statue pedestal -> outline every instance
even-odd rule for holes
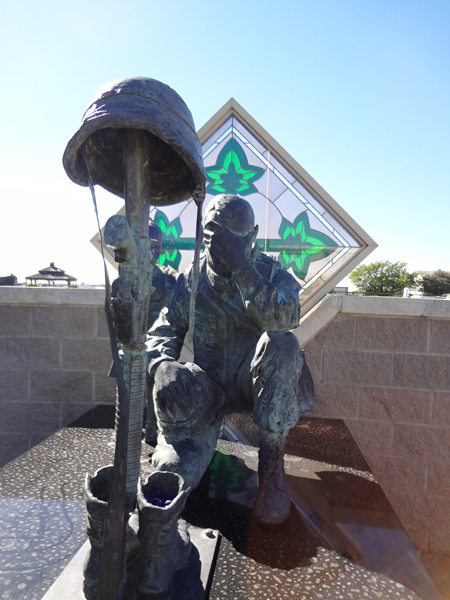
[[[192,544],[192,548],[190,558],[186,567],[177,573],[170,593],[166,600],[203,600],[206,591],[212,580],[212,573],[211,569],[219,538],[219,532],[215,530],[207,530],[193,526],[189,526],[189,532]],[[70,598],[70,600],[86,600],[82,590],[83,574],[83,564],[89,549],[89,542],[86,541],[41,600],[61,600],[61,598]],[[138,600],[133,589],[126,596],[125,600]],[[206,531],[211,532],[212,537],[206,536]]]
[[[184,600],[203,597],[188,595],[194,588],[188,578],[196,573],[197,580],[208,592],[211,579],[210,600],[222,600],[226,597],[250,600],[268,589],[272,599],[301,598],[315,600],[320,594],[326,598],[348,598],[349,587],[358,590],[352,596],[388,600],[442,600],[440,595],[382,490],[375,480],[343,421],[336,419],[305,418],[289,433],[285,463],[292,508],[288,521],[281,526],[263,527],[254,516],[253,505],[257,490],[258,430],[250,417],[234,414],[227,419],[212,462],[198,488],[191,493],[182,516],[192,527],[192,539],[200,557],[200,564],[191,565],[179,575],[188,591],[178,593]],[[62,430],[0,469],[0,529],[3,535],[0,553],[4,574],[0,582],[0,595],[19,600],[26,594],[33,598],[83,600],[80,589],[84,552],[75,553],[85,539],[85,508],[81,496],[86,470],[92,473],[101,465],[111,463],[114,448],[110,444],[114,421],[114,409],[111,405],[108,420],[91,422],[86,419]],[[217,539],[205,539],[208,550],[195,542],[195,530],[209,528],[220,532],[220,546]],[[146,476],[151,448],[143,443],[141,473]],[[211,563],[215,550],[218,558]]]

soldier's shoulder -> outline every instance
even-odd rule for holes
[[[274,274],[280,267],[280,263],[275,259],[263,253],[259,252],[254,265],[258,272],[264,277],[269,280],[271,280]]]
[[[174,269],[170,266],[166,266],[162,265],[164,266],[159,266],[155,267],[155,271],[158,267],[161,273],[161,276],[164,281],[164,286],[165,290],[172,290],[180,274]]]
[[[274,265],[280,265],[280,263],[274,258],[261,252],[259,252],[256,261],[256,263],[260,263]]]
[[[290,273],[282,268],[278,260],[263,253],[259,253],[256,261],[255,266],[262,276],[268,279],[277,285],[280,285],[286,288],[290,288],[297,292],[301,289],[301,285],[295,277]]]

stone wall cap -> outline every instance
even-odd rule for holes
[[[429,298],[407,298],[366,296],[340,295],[330,295],[325,298],[313,309],[306,314],[300,321],[300,327],[293,331],[302,347],[309,341],[338,314],[342,314],[372,317],[421,317],[450,320],[450,301],[445,299]]]
[[[62,305],[101,306],[104,304],[105,292],[105,288],[68,288],[38,287],[0,286],[0,305]]]
[[[441,318],[450,319],[450,301],[445,299],[431,298],[411,298],[347,295],[349,296],[342,296],[342,303],[340,312],[348,314],[359,314],[379,316],[418,317]]]

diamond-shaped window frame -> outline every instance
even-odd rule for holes
[[[267,156],[270,160],[274,158],[290,175],[297,180],[307,193],[311,194],[313,201],[317,200],[325,210],[353,240],[351,247],[350,257],[345,260],[341,258],[341,254],[345,256],[344,248],[333,260],[330,255],[330,261],[342,260],[339,268],[327,279],[323,280],[321,276],[327,269],[328,261],[313,279],[307,282],[304,287],[304,293],[309,286],[309,292],[301,294],[302,312],[303,317],[315,306],[346,276],[378,246],[374,241],[354,220],[303,168],[233,97],[210,118],[208,122],[197,132],[204,151],[205,162],[211,151],[211,145],[206,143],[217,135],[218,130],[233,117],[263,146],[268,150]],[[112,252],[107,251],[106,258],[113,266],[117,268]],[[97,233],[91,240],[95,247],[101,250]],[[285,179],[284,183],[300,198],[299,193]],[[320,220],[320,215],[309,205],[309,214],[315,213]],[[125,215],[125,207],[121,207],[117,214]],[[330,225],[322,218],[322,222],[330,229]],[[253,152],[257,155],[258,151],[253,145]],[[283,181],[283,175],[278,173],[279,178]],[[239,132],[234,129],[235,134],[239,136]],[[251,201],[251,195],[246,198]],[[278,256],[273,251],[271,255]]]

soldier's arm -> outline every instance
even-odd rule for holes
[[[189,295],[186,285],[185,275],[181,274],[178,278],[169,299],[168,306],[162,309],[158,317],[148,332],[146,344],[148,352],[148,375],[152,377],[157,367],[161,362],[168,361],[177,361],[180,355],[186,333],[187,333],[189,324],[188,317]]]
[[[241,294],[247,312],[260,327],[269,332],[276,332],[288,330],[298,327],[300,318],[300,303],[299,298],[300,286],[291,274],[281,269],[278,263],[274,262],[273,272],[269,280],[261,275],[253,265],[245,270],[233,273],[233,278]]]

